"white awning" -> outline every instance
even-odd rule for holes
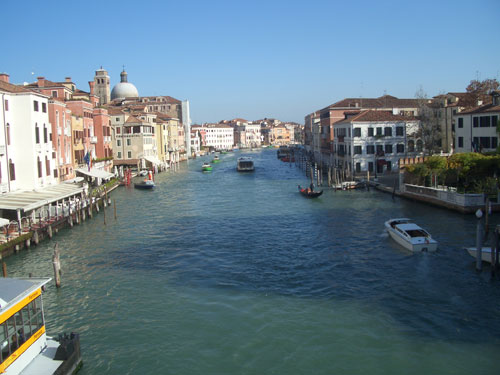
[[[89,171],[88,168],[80,168],[75,171],[85,175],[97,178],[105,179],[109,179],[111,178],[115,175],[99,169],[91,168]]]
[[[29,211],[52,203],[64,199],[77,195],[80,195],[84,188],[76,185],[68,184],[59,184],[57,185],[53,185],[39,190],[14,192],[1,195],[0,198],[0,209],[11,210],[19,210]]]
[[[0,218],[0,227],[2,227],[9,224],[11,222],[8,219]]]
[[[159,159],[153,156],[145,156],[144,159],[153,164],[157,165],[161,165],[162,163]]]

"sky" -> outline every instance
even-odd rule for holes
[[[429,97],[448,92],[463,92],[471,80],[493,78],[500,80],[500,0],[338,1],[255,0],[251,1],[128,0],[116,1],[2,0],[1,10],[3,35],[0,57],[0,71],[10,74],[11,83],[34,82],[39,75],[51,81],[61,81],[70,76],[80,89],[87,91],[97,69],[102,66],[110,75],[111,87],[119,82],[123,65],[128,74],[128,80],[136,86],[141,96],[168,95],[181,100],[189,100],[192,123],[215,122],[237,118],[252,120],[271,118],[302,123],[306,115],[348,97],[377,97],[387,94],[402,98],[413,98],[420,87]]]

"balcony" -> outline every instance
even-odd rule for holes
[[[97,144],[97,136],[93,136],[89,137],[90,139],[90,143],[93,144]]]
[[[104,136],[104,142],[106,143],[110,143],[112,141],[111,136]]]
[[[71,129],[69,128],[65,128],[64,133],[65,136],[70,137],[71,137]]]

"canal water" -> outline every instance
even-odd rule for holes
[[[297,184],[309,184],[301,169],[277,160],[275,150],[225,154],[210,173],[201,173],[201,165],[209,156],[184,163],[178,171],[159,174],[154,192],[121,187],[111,193],[117,207],[118,220],[113,220],[113,210],[108,208],[104,227],[102,212],[71,230],[63,230],[51,240],[6,259],[10,276],[52,276],[51,256],[55,242],[60,244],[63,286],[58,290],[51,283],[44,295],[48,333],[80,332],[84,364],[81,374],[467,374],[497,374],[500,345],[500,281],[490,281],[489,266],[480,274],[474,272],[474,261],[462,248],[474,244],[475,218],[412,202],[372,190],[347,192],[326,190],[320,198],[311,201],[297,193]],[[437,253],[410,254],[398,246],[384,232],[383,221],[395,217],[410,217],[432,233],[440,245]],[[242,155],[254,157],[256,172],[245,174],[236,172],[236,158]]]

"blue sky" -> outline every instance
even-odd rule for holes
[[[199,123],[240,117],[250,120],[270,117],[303,123],[305,115],[347,97],[378,97],[385,93],[402,98],[413,98],[420,87],[430,96],[445,92],[464,91],[471,79],[500,78],[499,0],[383,1],[259,1],[105,1],[20,1],[2,0],[3,46],[0,61],[0,72],[10,73],[12,83],[34,81],[38,75],[54,81],[61,81],[69,75],[80,89],[88,91],[88,82],[101,65],[110,73],[112,86],[117,83],[123,65],[141,95],[169,95],[181,100],[190,99],[192,121]]]

